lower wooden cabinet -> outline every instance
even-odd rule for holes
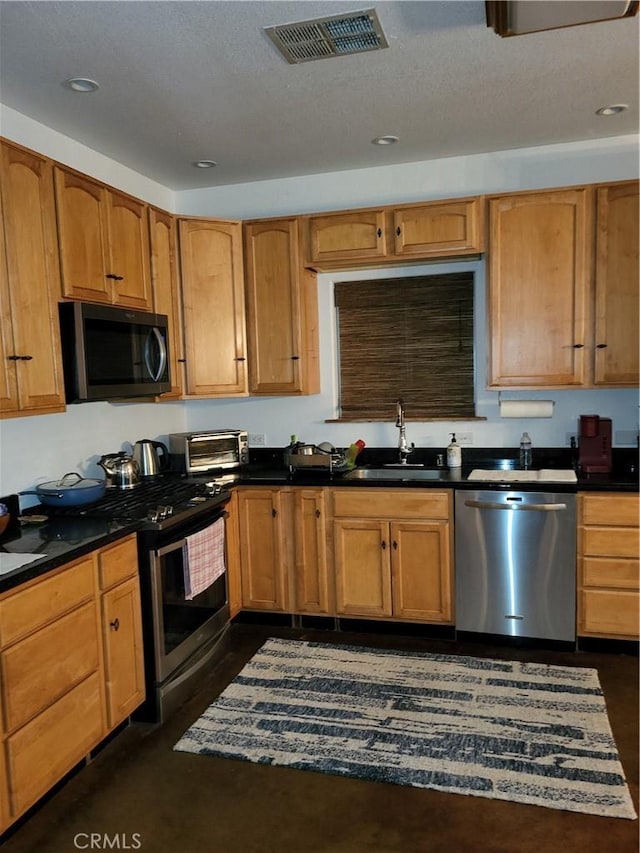
[[[0,832],[10,825],[82,759],[144,700],[144,680],[141,617],[136,538],[133,534],[1,595],[0,605]]]
[[[336,489],[332,491],[333,513],[333,550],[336,590],[336,610],[338,615],[365,617],[381,617],[429,622],[451,623],[453,619],[452,602],[452,533],[450,524],[452,496],[450,491],[385,490],[377,489],[373,493],[360,489]]]
[[[313,614],[330,614],[332,610],[332,594],[327,562],[325,513],[325,490],[321,488],[273,487],[241,487],[234,491],[237,496],[237,520],[242,607],[248,609]],[[232,560],[230,564],[230,589],[235,590],[237,573]]]
[[[288,584],[288,538],[290,531],[290,524],[287,516],[289,508],[289,493],[284,489],[274,488],[251,487],[238,489],[238,520],[240,540],[240,559],[243,608],[272,611],[286,611],[289,605]]]
[[[639,636],[640,592],[640,522],[639,518],[640,500],[636,495],[613,495],[609,493],[583,493],[578,495],[578,636],[636,640]]]

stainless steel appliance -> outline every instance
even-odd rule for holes
[[[170,389],[167,316],[117,307],[77,302],[59,303],[64,376],[66,400],[70,403],[158,395]]]
[[[182,473],[193,474],[208,474],[217,470],[235,469],[247,464],[249,460],[248,436],[246,431],[235,429],[214,430],[173,433],[169,435],[169,447],[172,470]]]
[[[66,518],[79,515],[90,518],[129,520],[139,522],[138,547],[145,657],[146,701],[134,716],[138,719],[153,722],[162,722],[198,688],[204,667],[211,665],[229,621],[226,572],[204,591],[190,600],[185,597],[184,580],[188,558],[187,537],[208,527],[224,516],[224,507],[230,498],[230,493],[215,483],[198,482],[167,474],[146,479],[133,491],[110,490],[103,499],[89,506],[64,509],[47,509],[47,515]]]
[[[133,458],[138,464],[141,477],[151,477],[159,474],[169,466],[169,452],[167,447],[164,443],[147,439],[136,441],[133,447]]]
[[[568,493],[530,492],[479,490],[457,490],[455,500],[456,622],[457,631],[574,642],[576,637],[576,495]]]
[[[137,486],[140,482],[140,469],[137,461],[131,456],[123,452],[116,452],[103,455],[100,459],[97,464],[105,471],[107,488],[129,489]]]
[[[585,473],[609,473],[612,469],[612,420],[607,418],[601,418],[597,415],[581,415],[579,421],[579,434],[578,438],[579,452],[579,469]]]

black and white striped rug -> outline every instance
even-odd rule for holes
[[[596,670],[509,661],[375,649],[270,638],[221,695],[180,739],[174,750],[308,770],[627,819],[636,817],[612,734]]]

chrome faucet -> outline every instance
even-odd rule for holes
[[[408,446],[406,438],[404,405],[402,400],[400,399],[396,401],[396,426],[399,430],[399,438],[398,443],[399,459],[401,464],[407,464],[407,458],[413,451],[415,445]]]

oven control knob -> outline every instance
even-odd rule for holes
[[[157,510],[156,509],[152,509],[147,512],[146,520],[153,522],[157,522],[159,519],[159,515]]]

